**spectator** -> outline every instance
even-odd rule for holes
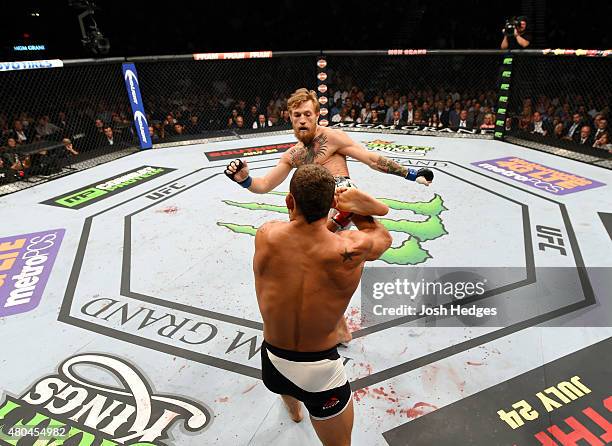
[[[236,128],[237,120],[238,116],[240,116],[238,110],[239,109],[234,108],[236,109],[232,109],[230,117],[229,116],[227,127],[230,128]]]
[[[330,116],[332,116],[332,117],[338,114],[342,108],[342,100],[340,99],[336,99],[338,100],[335,100],[334,104],[329,111]]]
[[[177,121],[173,115],[174,114],[168,113],[163,123],[164,131],[164,133],[168,135],[173,135],[174,125]]]
[[[24,129],[22,121],[16,119],[13,123],[13,127],[9,133],[9,135],[15,139],[18,145],[25,144],[32,142],[31,137],[31,132],[25,129]]]
[[[428,121],[428,126],[431,127],[436,128],[440,128],[444,127],[443,123],[441,122],[439,116],[441,115],[437,112],[439,111],[438,109],[433,113],[432,113]]]
[[[533,134],[537,133],[541,135],[546,136],[551,133],[551,130],[546,122],[542,120],[541,112],[535,111],[533,114],[532,122],[529,124],[528,131]]]
[[[104,136],[102,140],[101,146],[105,148],[112,147],[117,147],[119,142],[116,136],[114,135],[112,127],[110,125],[106,125],[103,130],[104,132]]]
[[[185,132],[186,134],[195,135],[200,134],[204,132],[204,128],[202,126],[199,121],[199,118],[197,114],[192,114],[190,115],[189,120],[185,126]]]
[[[230,129],[244,129],[245,127],[244,123],[244,119],[241,115],[236,116],[236,117],[234,121],[229,121],[231,122]]]
[[[160,138],[158,139],[162,141],[166,138],[165,129],[161,122],[157,121],[159,122],[154,122],[153,125],[155,132],[158,136]]]
[[[459,127],[460,115],[462,108],[461,104],[459,101],[455,101],[454,104],[453,108],[454,109],[449,112],[449,121],[450,127],[455,128]]]
[[[564,137],[564,125],[562,122],[558,122],[554,127],[553,137],[558,140],[563,139]]]
[[[95,119],[94,124],[95,129],[94,134],[95,132],[95,137],[100,137],[101,139],[104,135],[104,129],[105,125],[102,119]]]
[[[468,113],[468,121],[472,122],[473,126],[479,128],[483,124],[484,120],[484,114],[481,109],[481,104],[475,101],[471,109]]]
[[[152,143],[158,143],[160,140],[160,138],[154,126],[149,126],[148,128],[149,132],[149,136],[151,140]]]
[[[405,122],[401,119],[401,115],[398,106],[398,109],[394,110],[392,113],[392,118],[391,122],[386,124],[391,124],[395,126],[401,126],[405,125]]]
[[[513,125],[513,120],[511,117],[507,117],[505,121],[505,131],[508,132],[512,130],[514,126]]]
[[[351,108],[349,114],[350,122],[358,122],[359,118],[359,113],[357,108]]]
[[[376,110],[378,114],[378,118],[380,121],[385,122],[386,110],[385,102],[384,98],[379,98],[378,103],[374,109]]]
[[[482,124],[478,127],[481,129],[488,130],[493,129],[495,128],[495,124],[493,115],[490,113],[488,113],[484,115]]]
[[[357,121],[359,123],[367,123],[372,120],[371,119],[372,110],[371,105],[369,102],[365,103],[365,107],[361,109],[360,116]]]
[[[290,128],[291,126],[290,114],[288,110],[284,109],[281,113],[281,118],[279,122],[279,126],[284,126],[282,127]]]
[[[412,101],[408,101],[406,104],[406,107],[403,118],[406,122],[408,125],[412,125],[414,121],[414,105]]]
[[[365,123],[370,124],[377,125],[382,124],[382,123],[379,118],[377,110],[372,109],[370,120],[367,122]]]
[[[417,125],[421,126],[423,125],[427,125],[427,121],[424,120],[422,115],[422,111],[420,109],[416,109],[414,113],[413,125]]]
[[[14,137],[9,137],[6,141],[6,146],[2,148],[0,152],[0,156],[4,159],[4,165],[14,171],[19,171],[23,172],[28,170],[31,164],[30,156],[26,156],[21,158],[14,152],[11,151],[17,148],[17,143]]]
[[[468,118],[468,111],[464,109],[463,111],[462,109],[459,115],[459,121],[457,127],[460,128],[471,130],[473,128],[473,124]]]
[[[176,122],[173,127],[173,135],[176,136],[180,136],[184,135],[184,126],[178,122]]]
[[[394,112],[397,111],[399,112],[399,106],[400,108],[399,100],[395,99],[392,103],[392,106],[387,109],[386,114],[385,124],[389,124],[393,121],[395,121],[395,117]]]
[[[591,136],[591,127],[587,125],[585,125],[581,128],[580,133],[580,135],[578,143],[582,145],[592,146],[593,142],[593,140]]]
[[[331,122],[335,123],[344,122],[345,122],[348,116],[347,114],[348,112],[345,106],[339,112],[339,113],[333,116],[332,115]]]
[[[441,125],[441,127],[446,127],[448,126],[449,116],[449,111],[446,110],[444,106],[444,101],[440,100],[438,100],[436,104],[435,115],[437,116],[437,120]]]
[[[44,115],[39,118],[38,123],[35,129],[36,133],[36,137],[39,139],[47,139],[61,130],[58,126],[50,122],[50,119],[48,115]]]
[[[272,127],[272,123],[268,120],[264,114],[259,114],[256,122],[253,123],[252,126],[253,129],[261,129],[263,128]]]
[[[64,153],[70,156],[70,155],[75,156],[79,154],[79,152],[74,149],[72,141],[68,138],[63,138],[62,143],[64,146]]]
[[[69,127],[68,119],[66,113],[63,111],[59,111],[57,115],[57,121],[56,121],[58,126],[61,130],[62,135],[66,135],[70,133],[72,131]]]
[[[424,121],[428,121],[430,116],[432,112],[431,111],[430,106],[428,101],[424,101],[422,105],[422,110],[421,108],[422,114],[422,118]]]
[[[595,119],[595,128],[597,129],[593,139],[597,140],[602,134],[608,133],[608,126],[607,119],[605,118],[601,115],[599,115],[599,119]]]
[[[605,132],[603,133],[602,133],[598,139],[596,139],[593,145],[594,148],[606,150],[611,153],[612,153],[612,145],[609,140],[609,133]]]
[[[253,126],[258,120],[259,113],[258,108],[256,105],[252,105],[250,109],[250,112],[244,118],[244,124],[248,127],[257,128]]]
[[[578,142],[580,138],[580,130],[583,125],[582,118],[579,113],[574,113],[572,116],[572,124],[568,128],[566,132],[565,139],[568,140],[573,140],[574,142]]]

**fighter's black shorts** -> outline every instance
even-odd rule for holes
[[[274,393],[291,396],[304,403],[311,417],[318,420],[324,420],[339,415],[347,408],[351,398],[350,386],[347,379],[342,360],[336,348],[320,352],[296,352],[277,348],[268,344],[264,340],[261,350],[262,375],[265,386]]]

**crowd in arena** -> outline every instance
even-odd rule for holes
[[[35,114],[30,111],[0,112],[0,172],[5,172],[4,178],[18,179],[28,175],[52,173],[88,154],[96,155],[138,144],[131,120],[131,114],[126,105],[100,103],[74,111],[68,108],[53,113]],[[495,113],[497,96],[495,91],[451,91],[427,89],[423,90],[368,92],[354,86],[350,88],[328,90],[327,119],[331,126],[338,123],[377,124],[401,126],[414,125],[437,128],[491,130],[495,128],[496,118]],[[265,100],[257,96],[250,100],[228,96],[220,97],[204,93],[202,97],[168,101],[151,99],[146,105],[150,138],[154,144],[206,134],[210,132],[275,129],[291,129],[291,123],[286,101],[291,92],[274,92],[271,98]],[[543,95],[533,98],[525,98],[520,109],[510,111],[505,123],[507,131],[541,136],[549,141],[560,140],[612,152],[608,121],[609,109],[605,101],[586,99],[579,95],[552,98]],[[49,149],[26,155],[20,155],[18,148],[39,141],[49,141],[57,143]]]
[[[506,122],[506,130],[514,129],[524,133],[529,133],[546,137],[549,143],[554,145],[556,140],[572,142],[581,146],[605,150],[612,153],[612,144],[608,119],[610,111],[604,99],[598,102],[591,99],[586,100],[580,95],[572,95],[562,99],[558,98],[551,98],[541,95],[536,98],[525,98],[522,102],[522,109]]]

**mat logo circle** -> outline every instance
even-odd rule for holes
[[[211,412],[202,405],[183,398],[153,393],[147,379],[129,362],[109,355],[90,353],[77,355],[66,360],[59,366],[57,374],[42,378],[19,398],[7,397],[0,409],[0,440],[9,440],[10,444],[16,444],[24,436],[31,436],[33,432],[41,441],[48,440],[47,444],[102,444],[106,446],[126,445],[135,446],[155,446],[167,444],[167,430],[181,419],[186,431],[193,433],[203,430],[211,421]],[[121,382],[124,388],[118,388],[105,382]],[[96,379],[82,378],[88,370]],[[106,374],[110,374],[112,380],[100,378]],[[83,368],[76,372],[77,367]]]

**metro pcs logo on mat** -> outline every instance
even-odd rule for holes
[[[471,164],[483,169],[535,188],[546,191],[555,195],[564,195],[606,185],[600,182],[549,167],[520,158],[514,157],[505,157],[503,158],[475,162]]]
[[[73,209],[79,209],[146,182],[175,170],[171,168],[148,166],[143,166],[138,168],[84,187],[41,202],[41,204],[45,204]]]
[[[0,317],[26,312],[36,308],[39,304],[65,232],[64,228],[9,237],[0,239]]]

